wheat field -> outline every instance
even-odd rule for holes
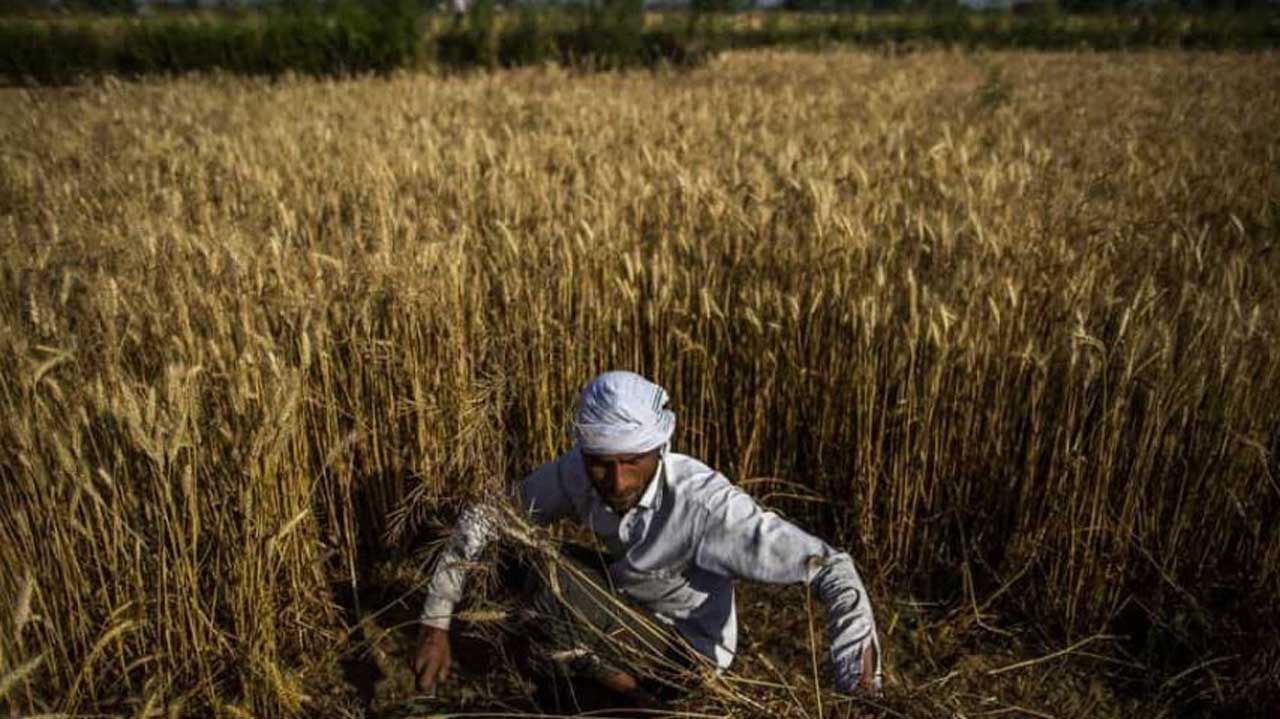
[[[374,717],[341,669],[379,642],[356,626],[389,574],[403,578],[410,615],[430,542],[466,499],[515,478],[567,447],[566,418],[578,386],[602,368],[634,368],[666,386],[679,418],[675,449],[705,458],[770,505],[851,551],[874,592],[885,641],[889,688],[878,704],[825,698],[826,715],[917,716],[1263,713],[1280,683],[1280,526],[1280,60],[1273,54],[830,53],[732,52],[698,70],[588,74],[543,67],[504,73],[275,82],[208,76],[44,90],[0,89],[0,700],[15,715]],[[802,590],[743,590],[745,658],[743,701],[705,696],[684,709],[720,716],[818,716]]]

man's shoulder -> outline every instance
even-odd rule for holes
[[[669,451],[664,460],[669,473],[669,479],[672,483],[681,484],[695,483],[702,480],[708,475],[718,474],[718,472],[700,460],[692,456]]]
[[[668,472],[667,483],[679,501],[705,506],[709,498],[719,490],[732,484],[723,474],[696,458],[678,453],[668,453],[666,460]]]

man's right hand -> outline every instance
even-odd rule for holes
[[[448,680],[451,661],[451,647],[447,630],[425,625],[421,631],[417,648],[412,665],[418,691],[431,694],[437,682]]]

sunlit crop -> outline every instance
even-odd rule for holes
[[[782,512],[849,549],[878,594],[889,649],[890,701],[933,701],[923,715],[983,705],[932,681],[957,668],[986,676],[985,690],[1000,697],[1017,673],[983,675],[952,649],[918,660],[950,636],[935,626],[924,644],[907,639],[902,597],[948,606],[947,633],[988,626],[1062,646],[1099,634],[1144,666],[1161,635],[1180,637],[1148,694],[1170,704],[1238,701],[1271,685],[1280,650],[1259,638],[1197,655],[1205,637],[1273,625],[1280,580],[1280,174],[1280,65],[1272,54],[729,54],[700,70],[588,75],[548,68],[466,76],[275,82],[210,77],[49,90],[0,89],[0,606],[24,612],[0,631],[0,700],[26,711],[145,713],[144,709],[254,717],[318,716],[341,679],[338,657],[359,652],[334,588],[372,582],[387,557],[419,557],[424,527],[447,522],[463,498],[530,469],[568,446],[564,423],[577,387],[598,370],[624,366],[666,385],[679,418],[675,449],[703,457]],[[747,640],[809,657],[805,636],[746,624]],[[813,698],[754,687],[788,708]],[[803,618],[803,589],[782,604]],[[783,674],[811,678],[803,662]]]

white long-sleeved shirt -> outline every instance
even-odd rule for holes
[[[664,456],[655,475],[636,506],[621,516],[606,504],[589,482],[580,452],[575,448],[537,469],[518,485],[519,502],[535,523],[545,525],[562,518],[573,518],[596,533],[616,559],[607,569],[616,591],[672,624],[692,647],[724,669],[731,664],[737,646],[737,630],[733,580],[744,579],[773,584],[810,583],[827,607],[827,629],[837,688],[851,692],[861,678],[863,653],[869,643],[876,646],[873,685],[880,686],[880,655],[874,618],[867,593],[849,555],[834,548],[759,505],[725,477],[692,457],[671,453]],[[444,548],[430,582],[421,622],[447,630],[454,606],[461,598],[466,575],[465,564],[475,559],[494,534],[482,506],[464,511],[449,543]]]

